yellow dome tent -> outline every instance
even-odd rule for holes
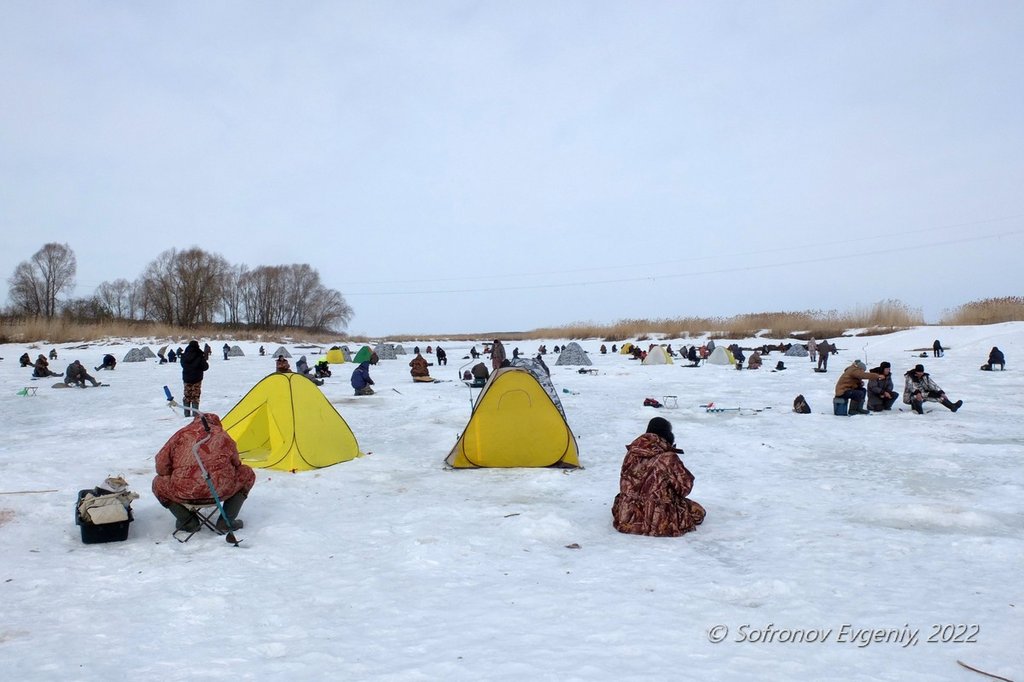
[[[707,359],[707,364],[726,365],[735,365],[736,363],[735,359],[731,351],[723,346],[717,346]]]
[[[659,345],[653,347],[646,356],[641,363],[645,365],[666,364],[674,364],[672,358],[668,354],[665,347]]]
[[[528,370],[516,367],[509,367],[496,370],[478,397],[470,420],[455,446],[446,459],[446,465],[455,468],[497,467],[541,467],[554,466],[572,468],[579,466],[578,449],[575,437],[551,398],[538,381]]]
[[[342,349],[338,348],[332,348],[326,352],[326,359],[329,364],[341,364],[345,362],[345,358]]]
[[[631,354],[634,344],[627,342],[620,347],[619,354]]]
[[[361,456],[356,438],[346,422],[314,383],[302,375],[293,373],[274,373],[261,380],[221,420],[223,427],[236,442],[242,462],[256,468],[268,468],[294,472],[326,467]]]

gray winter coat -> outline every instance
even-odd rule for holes
[[[883,409],[885,400],[881,394],[888,392],[890,395],[895,396],[894,385],[890,374],[882,379],[876,379],[870,380],[867,384],[867,403],[869,409]],[[877,374],[883,374],[882,368],[876,368],[871,371]]]

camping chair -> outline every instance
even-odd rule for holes
[[[173,532],[172,536],[181,543],[185,543],[189,541],[191,537],[204,527],[219,535],[223,535],[226,533],[217,528],[216,523],[219,519],[219,510],[216,502],[212,501],[207,502],[195,503],[178,503],[190,512],[189,521],[195,520],[199,522],[199,527],[194,531],[190,531],[178,529]],[[186,534],[184,538],[179,537],[179,533]]]

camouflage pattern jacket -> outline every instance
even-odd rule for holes
[[[705,518],[705,509],[699,504],[686,498],[692,488],[694,477],[685,467],[670,444],[656,434],[646,433],[637,438],[628,446],[620,477],[620,492],[615,498],[612,509],[614,526],[619,532],[655,536],[678,536],[693,530]]]
[[[923,395],[925,401],[932,401],[937,402],[941,399],[937,396],[943,393],[942,389],[931,379],[929,374],[924,373],[920,379],[916,379],[912,371],[905,374],[905,390],[903,396],[903,402],[907,404],[911,404],[911,400],[914,394],[920,391]]]
[[[192,447],[207,435],[200,419],[196,418],[188,425],[176,432],[156,455],[156,475],[152,484],[153,493],[164,506],[171,502],[212,502],[211,492],[203,477],[192,451]],[[211,438],[198,448],[199,455],[222,502],[242,490],[248,493],[255,483],[255,473],[251,468],[241,463],[235,442],[223,429],[217,415],[207,413],[206,417],[211,429]]]

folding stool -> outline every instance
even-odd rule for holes
[[[179,542],[184,543],[189,541],[194,534],[198,532],[201,528],[205,527],[219,535],[226,534],[215,526],[219,518],[219,509],[215,502],[209,502],[207,503],[179,503],[190,512],[189,522],[194,519],[199,521],[200,526],[196,531],[175,530],[172,534]],[[184,538],[179,537],[179,533],[187,534]]]

